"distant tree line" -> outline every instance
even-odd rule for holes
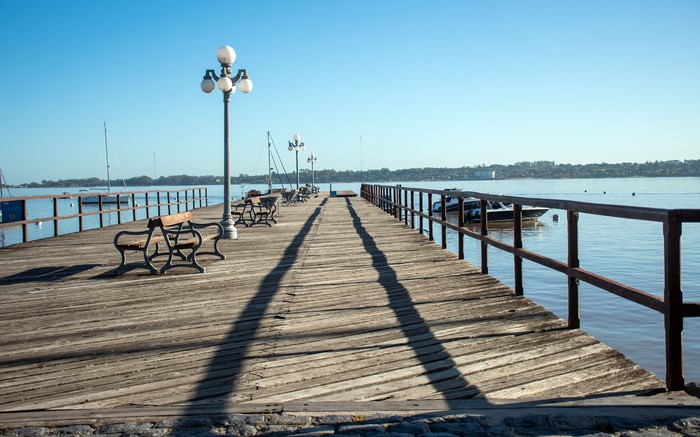
[[[590,178],[651,177],[681,177],[700,176],[700,160],[675,160],[638,163],[559,164],[551,161],[518,162],[510,165],[481,165],[472,167],[442,168],[431,167],[393,170],[386,168],[375,170],[352,171],[354,170],[338,171],[330,169],[316,170],[314,175],[316,183],[395,182],[408,182],[477,179],[486,172],[495,172],[495,179],[537,178],[542,179]],[[173,175],[154,179],[145,175],[124,180],[126,187],[184,185],[216,185],[222,183],[223,176],[207,176]],[[39,183],[22,184],[18,187],[40,188],[49,187],[80,187],[84,188],[106,186],[107,182],[98,178],[86,179],[44,180]],[[241,174],[231,179],[232,184],[268,184],[269,175],[253,175]],[[273,173],[273,185],[291,185],[297,181],[294,174],[286,175]],[[300,169],[300,180],[302,184],[311,183],[312,175],[310,169]],[[114,188],[120,185],[113,182]]]

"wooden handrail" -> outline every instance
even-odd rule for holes
[[[183,207],[185,211],[199,207],[208,206],[208,189],[204,187],[168,190],[153,190],[110,192],[85,192],[66,194],[55,194],[32,196],[3,197],[2,202],[9,202],[18,201],[22,202],[22,220],[0,223],[0,228],[15,226],[22,226],[22,241],[26,243],[29,239],[28,232],[28,224],[47,222],[53,222],[53,236],[59,236],[59,222],[78,218],[78,231],[84,231],[84,224],[83,219],[88,216],[99,215],[99,227],[105,227],[103,215],[117,213],[118,224],[122,222],[122,214],[132,212],[132,220],[136,221],[138,217],[137,211],[145,210],[145,218],[149,218],[150,214],[149,208],[158,208],[158,215],[161,215],[161,207],[167,207],[168,213],[171,211],[171,207],[176,208],[176,212],[180,212]],[[43,199],[52,199],[53,215],[49,216],[27,219],[27,202]],[[77,199],[78,203],[78,214],[59,215],[58,206],[58,200],[66,198]],[[131,199],[131,205],[123,207],[121,203],[117,203],[117,208],[105,209],[102,200],[103,196],[118,196],[124,198]],[[97,209],[92,211],[85,211],[83,198],[87,196],[98,197]],[[136,195],[145,195],[145,205],[136,205]],[[156,193],[157,203],[149,203],[148,199],[152,193]],[[167,202],[161,202],[161,193],[167,194]],[[176,193],[176,200],[171,202],[171,193]],[[184,200],[180,200],[180,195],[183,191],[185,195]],[[187,197],[190,192],[192,197]]]
[[[522,279],[522,260],[526,259],[566,275],[568,282],[568,326],[572,329],[580,327],[578,282],[582,281],[630,301],[654,310],[664,315],[666,351],[666,385],[669,390],[684,390],[682,348],[683,317],[700,317],[700,302],[684,302],[681,287],[681,262],[680,240],[682,223],[700,222],[700,209],[669,209],[603,204],[555,199],[531,198],[463,191],[424,189],[411,187],[372,185],[362,184],[361,196],[376,206],[392,211],[397,219],[411,214],[411,228],[415,229],[413,217],[418,217],[420,232],[424,229],[423,220],[428,220],[428,238],[433,241],[433,222],[441,227],[442,237],[442,247],[446,248],[446,229],[458,232],[458,257],[463,260],[463,247],[461,240],[465,235],[481,242],[481,272],[488,274],[488,262],[487,247],[491,246],[512,254],[514,259],[515,294],[523,294]],[[626,219],[661,222],[663,226],[664,250],[664,298],[654,295],[581,268],[578,247],[578,217],[580,213]],[[563,262],[522,248],[522,205],[543,207],[567,211],[568,261]],[[513,204],[515,217],[513,222],[514,240],[512,245],[488,236],[487,200]],[[468,197],[480,199],[482,221],[477,229],[464,227],[463,199]],[[448,222],[446,215],[446,196],[458,197],[460,206],[458,224]],[[439,196],[441,206],[440,217],[434,216],[432,208],[434,196]],[[420,196],[419,210],[414,209],[413,196]],[[428,198],[427,213],[423,211],[423,195]]]

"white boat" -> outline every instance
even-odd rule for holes
[[[90,193],[90,194],[82,196],[82,204],[99,204],[100,200],[102,197],[102,204],[128,204],[128,195],[108,194],[95,194],[94,191],[99,190],[108,190],[104,188],[99,188],[101,189],[80,190],[81,193]]]
[[[98,190],[106,190],[108,194],[96,194],[92,193],[95,189],[87,190],[79,190],[83,193],[90,193],[92,194],[82,196],[82,204],[99,204],[101,199],[102,204],[128,204],[128,195],[111,194],[110,169],[108,146],[108,139],[106,122],[104,122],[105,145],[107,172],[107,189],[97,189]]]
[[[459,209],[459,197],[449,195],[445,197],[446,208],[446,212],[457,212]],[[465,211],[479,206],[479,199],[469,197],[463,199]],[[432,212],[441,212],[441,201],[437,201],[432,203]],[[458,192],[462,190],[456,188],[449,188],[444,191],[451,191]]]
[[[514,209],[512,204],[508,204],[503,202],[487,201],[487,220],[489,223],[494,222],[514,221]],[[549,210],[549,208],[542,207],[522,206],[522,212],[521,214],[522,220],[536,220]],[[481,211],[479,203],[477,206],[468,210],[465,207],[465,215],[464,220],[468,223],[476,223],[481,222]]]

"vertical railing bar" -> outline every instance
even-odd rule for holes
[[[517,249],[522,249],[523,245],[522,238],[522,205],[516,204],[514,206],[514,229],[513,246]],[[514,255],[514,289],[516,296],[521,296],[524,294],[523,283],[523,269],[522,271],[523,259],[517,252]]]
[[[150,218],[149,203],[149,194],[151,194],[147,191],[145,194],[145,203],[146,215],[146,219]]]
[[[79,226],[79,230],[81,233],[84,229],[83,214],[83,197],[79,195],[78,200]]]
[[[447,219],[446,212],[446,197],[443,193],[441,196],[441,248],[446,250],[447,246],[446,235],[447,228],[445,223]]]
[[[22,205],[22,216],[23,214],[22,221],[24,222],[22,225],[22,229],[23,241],[24,243],[28,242],[28,226],[26,222],[27,218],[28,218],[27,211],[27,203],[26,199],[21,199]]]
[[[132,213],[133,219],[133,221],[137,221],[137,210],[138,208],[136,202],[136,193],[134,192],[133,191],[131,196],[132,198],[132,207],[133,215]]]
[[[568,326],[571,330],[580,328],[579,288],[579,280],[573,276],[573,270],[580,267],[579,254],[579,232],[578,227],[579,215],[578,211],[567,211],[568,245]]]
[[[103,215],[104,215],[102,199],[101,195],[98,195],[98,202],[99,216],[100,228],[104,227],[104,219]]]
[[[480,232],[482,236],[488,236],[488,226],[487,205],[487,201],[484,199],[480,199],[480,211],[481,215],[480,228]],[[488,245],[485,241],[481,241],[481,270],[482,274],[488,274]]]
[[[403,217],[404,225],[408,225],[408,212],[409,214],[408,207],[408,190],[403,190],[403,204],[402,202]]]
[[[432,200],[432,193],[428,193],[428,212],[429,218],[428,222],[429,236],[429,241],[434,241],[433,225],[433,221],[432,219],[433,215]]]
[[[460,229],[458,236],[458,259],[464,259],[464,233],[461,231],[464,226],[464,197],[458,197],[458,225]]]
[[[52,198],[53,204],[53,220],[54,236],[58,236],[59,229],[58,218],[58,201],[56,197]]]
[[[424,194],[421,190],[419,193],[419,210],[421,213],[421,215],[419,215],[419,231],[422,236],[424,232],[424,219],[422,215],[424,208],[424,201],[423,203]]]
[[[666,352],[666,380],[667,390],[684,390],[683,359],[683,344],[682,340],[683,322],[683,296],[681,286],[681,242],[682,226],[680,222],[672,221],[668,218],[664,223],[664,296],[665,308],[664,317]]]
[[[414,214],[415,206],[415,199],[414,201],[415,195],[415,191],[411,189],[410,194],[410,203],[411,213],[410,211],[411,217],[411,230],[415,229],[415,212]]]

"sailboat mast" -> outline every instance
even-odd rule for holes
[[[104,123],[105,146],[106,155],[107,171],[107,185],[108,191],[111,191],[110,178],[110,166],[109,162],[108,141],[108,136],[107,132],[106,121]]]
[[[270,133],[271,132],[267,131],[268,147],[268,170],[269,176],[268,189],[268,193],[272,193],[272,176],[271,171],[272,173],[271,160],[271,150],[270,137]]]

